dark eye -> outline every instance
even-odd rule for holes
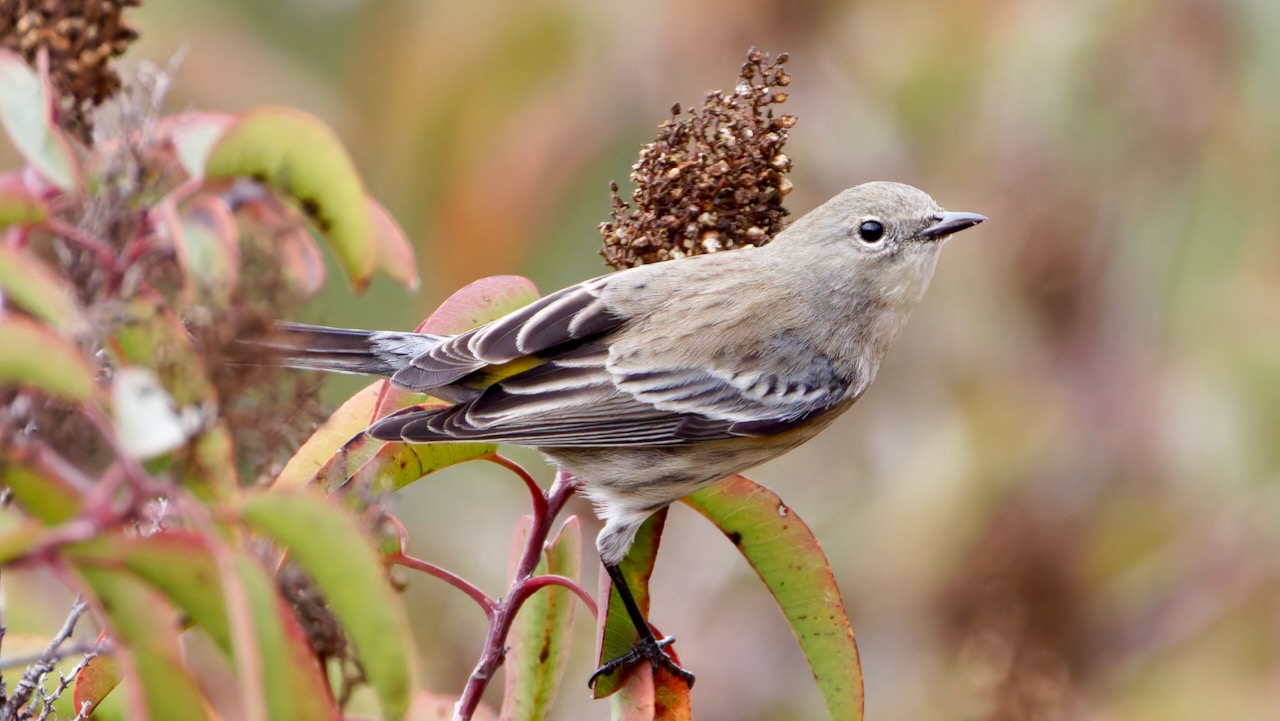
[[[878,243],[883,238],[884,232],[884,227],[880,222],[873,220],[868,220],[861,223],[858,229],[859,236],[864,242],[872,244]]]

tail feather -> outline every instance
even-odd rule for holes
[[[444,339],[439,335],[348,329],[288,322],[278,322],[272,335],[257,339],[238,341],[246,356],[238,362],[275,365],[332,372],[361,374],[391,377],[417,356],[428,351]]]

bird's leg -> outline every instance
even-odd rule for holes
[[[691,688],[695,680],[695,676],[677,664],[662,648],[674,642],[673,636],[657,640],[635,600],[619,567],[615,565],[605,564],[605,568],[639,636],[637,643],[626,654],[608,661],[593,673],[588,682],[589,687],[593,687],[599,676],[610,674],[621,668],[627,668],[642,660],[647,660],[655,669],[660,667],[684,681]]]

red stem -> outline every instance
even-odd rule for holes
[[[471,675],[455,708],[455,721],[470,721],[488,684],[505,658],[507,636],[521,605],[539,586],[555,584],[571,588],[576,586],[579,597],[587,595],[581,587],[567,579],[570,585],[554,581],[536,581],[533,575],[548,539],[553,522],[565,503],[577,488],[577,481],[562,472],[557,472],[556,480],[545,495],[539,490],[535,495],[534,510],[531,526],[511,585],[505,598],[495,604],[481,657]],[[491,460],[511,469],[525,481],[532,491],[537,487],[527,472],[516,463],[495,455]],[[536,578],[562,578],[540,576]]]
[[[90,236],[79,229],[54,217],[45,221],[45,226],[53,233],[86,249],[92,253],[100,264],[112,273],[116,271],[116,257],[110,248],[99,240]]]
[[[458,589],[474,600],[485,612],[491,620],[499,603],[491,598],[476,586],[465,579],[441,567],[426,561],[407,555],[403,551],[386,556],[387,562],[416,570],[437,578],[446,582]]]
[[[535,520],[541,515],[547,515],[548,498],[531,474],[522,466],[516,462],[502,455],[495,454],[486,458],[486,459],[515,473],[524,483],[530,494],[533,507],[533,513]],[[549,515],[555,516],[555,512]]]

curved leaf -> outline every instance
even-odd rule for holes
[[[65,476],[80,473],[54,454],[43,454],[38,448],[29,446],[14,446],[0,450],[0,488],[11,490],[14,499],[26,514],[48,525],[55,525],[71,520],[81,507],[87,488],[79,488]]]
[[[48,86],[20,56],[8,50],[0,50],[0,122],[20,153],[49,182],[65,191],[73,191],[79,184],[81,172],[70,142],[53,121],[53,105]]]
[[[193,200],[183,208],[174,237],[178,258],[190,289],[199,288],[214,291],[217,297],[223,297],[235,287],[238,278],[240,262],[239,230],[231,211],[224,199],[205,195]]]
[[[498,450],[496,444],[476,443],[436,443],[430,444],[384,443],[371,459],[346,481],[351,487],[371,490],[375,492],[398,490],[436,471],[463,462],[492,455]],[[377,442],[362,435],[355,443]]]
[[[113,570],[85,567],[79,569],[80,575],[92,590],[97,603],[107,618],[116,647],[114,653],[126,677],[135,677],[136,683],[130,685],[136,692],[132,717],[154,721],[165,719],[211,719],[207,705],[195,683],[184,669],[177,633],[178,623],[176,615],[158,594],[128,574]]]
[[[710,520],[733,542],[767,586],[785,615],[808,661],[833,719],[861,719],[863,715],[863,682],[857,647],[836,582],[824,555],[811,531],[772,491],[741,476],[734,476],[683,499],[685,503]]]
[[[505,661],[506,668],[503,700],[500,717],[502,721],[539,721],[547,718],[562,681],[569,652],[575,611],[578,601],[568,589],[554,586],[541,589],[524,602],[508,635],[509,648]],[[553,574],[577,580],[580,572],[583,539],[577,516],[570,516],[550,543],[534,575]],[[528,521],[517,529],[511,564],[516,564],[528,534]]]
[[[312,579],[355,646],[368,680],[378,694],[384,719],[402,719],[416,687],[409,628],[403,606],[388,581],[378,552],[365,529],[350,512],[313,493],[278,491],[251,494],[240,509],[243,521],[289,550],[290,557]]]
[[[94,388],[92,371],[78,348],[71,342],[43,326],[24,318],[0,315],[0,385],[14,384],[30,388],[68,400],[81,401],[89,398]],[[40,349],[38,354],[31,349]]]
[[[118,662],[109,654],[98,654],[77,675],[73,691],[73,707],[76,713],[87,704],[91,711],[97,708],[108,694],[118,686],[121,680],[121,673]],[[106,633],[99,635],[99,643],[106,637]]]
[[[330,243],[341,266],[355,288],[361,289],[366,285],[376,263],[372,220],[369,213],[361,180],[351,159],[333,131],[316,117],[288,108],[264,108],[246,114],[230,126],[209,152],[205,164],[205,176],[227,179],[251,177],[262,181],[278,192],[294,199]]]
[[[215,112],[189,112],[180,115],[163,118],[158,124],[157,135],[168,136],[177,154],[179,161],[189,176],[193,178],[203,177],[205,163],[211,149],[235,119],[233,115]]]
[[[0,228],[30,225],[41,222],[48,217],[49,211],[47,204],[35,193],[23,183],[19,173],[10,173],[0,177]]]
[[[23,308],[34,316],[56,328],[65,328],[75,312],[75,306],[70,293],[63,281],[32,255],[11,247],[0,245],[0,295],[6,304],[10,302]],[[5,202],[0,197],[0,206]]]
[[[255,655],[266,703],[271,719],[336,719],[339,715],[330,700],[327,686],[296,617],[279,596],[261,564],[238,552],[232,560],[235,575],[253,618],[253,637],[236,639],[227,609],[228,584],[224,583],[219,566],[204,535],[184,531],[172,531],[145,537],[105,536],[69,549],[68,556],[83,568],[125,568],[166,596],[233,661],[247,650]]]

